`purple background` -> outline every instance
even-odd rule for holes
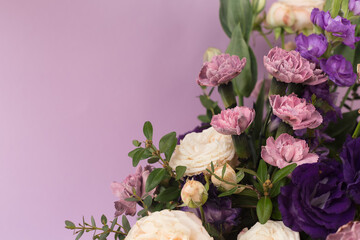
[[[202,63],[202,56],[206,48],[210,46],[225,50],[229,41],[220,26],[218,18],[218,0],[183,0],[179,1],[159,0],[124,1],[120,0],[31,0],[2,0],[0,4],[0,98],[0,225],[2,239],[74,239],[71,231],[64,229],[64,219],[80,222],[83,215],[88,219],[93,214],[98,220],[101,213],[111,217],[114,211],[113,206],[115,199],[108,186],[113,180],[120,181],[133,171],[127,153],[132,150],[131,139],[142,139],[142,124],[149,119],[154,125],[156,141],[162,135],[171,131],[182,133],[198,124],[197,115],[204,112],[196,96],[202,92],[194,82]],[[251,39],[252,45],[256,41],[256,53],[259,60],[267,51],[267,47],[259,36]],[[83,239],[91,239],[90,234]]]

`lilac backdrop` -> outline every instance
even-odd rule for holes
[[[201,65],[204,50],[211,46],[225,50],[228,40],[220,26],[218,18],[218,0],[183,0],[179,1],[159,0],[124,1],[120,0],[31,0],[1,0],[0,5],[0,172],[0,224],[2,239],[74,239],[71,232],[64,229],[64,219],[79,221],[83,215],[88,218],[93,214],[98,218],[102,212],[112,217],[114,199],[109,188],[110,181],[119,181],[133,170],[127,154],[132,148],[130,140],[142,137],[142,123],[149,119],[154,125],[156,140],[161,135],[174,130],[181,133],[198,124],[196,116],[204,111],[196,97],[201,92],[194,82]],[[262,40],[255,37],[257,57],[261,56],[267,48]]]

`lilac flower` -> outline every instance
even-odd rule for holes
[[[343,187],[343,181],[344,181],[341,164],[334,160],[330,160],[311,164],[304,164],[296,168],[292,174],[292,182],[281,189],[281,193],[278,198],[279,204],[279,209],[282,215],[284,224],[293,230],[298,232],[303,231],[308,234],[313,238],[324,238],[329,234],[335,232],[339,227],[353,219],[355,215],[356,209],[354,205],[346,195],[346,191]]]
[[[235,55],[231,56],[228,54],[223,54],[214,56],[210,62],[205,62],[200,72],[197,82],[200,86],[209,86],[213,87],[222,84],[226,84],[241,73],[246,64],[246,58],[241,59]]]
[[[328,32],[331,32],[334,36],[343,38],[343,43],[348,46],[354,49],[355,47],[355,42],[359,41],[360,39],[355,37],[355,31],[356,25],[352,25],[350,21],[345,18],[338,16],[334,18],[332,18],[329,12],[320,11],[320,10],[316,8],[312,10],[311,17],[311,21],[316,25]]]
[[[120,183],[114,182],[111,184],[111,188],[114,195],[120,199],[115,202],[115,206],[116,210],[115,215],[116,217],[122,215],[122,214],[134,216],[136,212],[136,202],[124,200],[133,196],[133,189],[140,198],[146,194],[145,187],[146,181],[153,168],[149,165],[143,168],[140,166],[137,167],[135,174],[129,174],[124,181]],[[152,197],[155,191],[155,189],[148,193]]]
[[[360,0],[350,0],[349,3],[349,10],[353,12],[355,16],[356,15],[360,15]]]
[[[343,163],[343,172],[345,181],[347,185],[348,194],[351,196],[355,203],[360,204],[360,147],[360,138],[353,139],[349,136],[346,140],[343,146],[342,152],[340,154],[341,159]]]
[[[327,38],[323,35],[312,34],[308,36],[306,36],[301,33],[301,34],[297,36],[295,40],[297,48],[296,49],[301,55],[303,57],[306,59],[311,61],[317,63],[319,62],[318,58],[324,54],[327,49],[328,45]]]
[[[330,80],[332,80],[336,85],[341,86],[352,86],[356,81],[357,76],[356,75],[353,71],[353,67],[351,63],[352,62],[347,61],[342,55],[335,55],[333,56],[332,56],[328,59],[322,59],[320,62],[320,66],[323,71],[327,74],[328,74]]]

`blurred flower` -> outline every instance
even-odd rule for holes
[[[306,102],[306,100],[302,98],[298,98],[295,94],[290,94],[292,95],[282,97],[278,95],[273,95],[269,97],[271,107],[273,108],[273,114],[280,118],[285,122],[292,126],[293,130],[297,130],[307,128],[313,129],[318,127],[322,123],[323,119],[321,115],[315,108],[312,104]]]
[[[360,15],[360,0],[349,0],[349,10],[353,12],[354,15]]]
[[[226,135],[239,135],[245,131],[250,125],[253,121],[255,116],[255,110],[247,107],[240,107],[236,107],[231,109],[222,110],[220,114],[212,116],[211,124],[214,129],[220,133]]]
[[[301,33],[302,34],[298,35],[295,39],[296,43],[296,50],[300,53],[302,57],[313,62],[317,63],[319,62],[318,58],[323,55],[326,51],[328,46],[328,44],[327,40],[325,36],[321,34],[320,35],[314,34],[307,36]]]
[[[326,238],[327,235],[336,231],[341,226],[354,218],[356,209],[347,195],[343,187],[343,182],[342,165],[334,160],[330,160],[309,164],[304,164],[296,168],[292,173],[291,183],[281,188],[281,193],[278,198],[279,208],[285,225],[298,232],[303,231],[313,238]]]
[[[226,164],[226,169],[224,173],[223,180],[235,184],[237,184],[237,179],[236,174],[233,168],[228,164]],[[211,177],[211,181],[216,187],[220,187],[227,191],[233,189],[235,186],[224,182],[218,179],[213,175]],[[219,167],[215,168],[214,174],[221,178],[222,176],[222,174],[223,166],[217,166]]]
[[[291,41],[287,41],[289,42],[285,43],[284,48],[286,51],[291,51],[296,49],[296,45],[295,42]]]
[[[290,240],[300,240],[300,236],[298,232],[293,232],[290,228],[286,227],[282,221],[276,221],[268,220],[265,224],[261,224],[258,222],[249,230],[246,228],[242,230],[239,234],[237,238],[237,240]]]
[[[353,71],[353,67],[351,63],[352,62],[347,61],[342,55],[334,55],[327,59],[324,59],[320,60],[320,66],[323,71],[329,76],[329,79],[339,86],[352,86],[356,81],[356,75]]]
[[[208,198],[208,194],[207,191],[202,183],[198,181],[194,180],[188,180],[182,188],[181,193],[181,198],[185,205],[191,208],[197,208],[201,206],[206,202]]]
[[[277,2],[273,3],[268,12],[266,20],[268,25],[271,27],[289,27],[296,31],[300,31],[306,29],[311,29],[313,28],[312,24],[310,20],[310,15],[313,8],[322,8],[325,2],[324,0],[280,0]]]
[[[257,8],[255,10],[256,13],[260,13],[265,7],[266,3],[266,0],[251,0],[252,5]],[[256,3],[256,7],[255,5]]]
[[[358,221],[354,221],[347,223],[347,224],[340,227],[336,233],[331,234],[327,236],[326,240],[356,240],[360,239],[360,222]]]
[[[319,156],[313,153],[309,153],[309,148],[305,140],[297,139],[286,133],[282,133],[275,141],[273,137],[269,137],[266,142],[266,146],[262,146],[261,156],[265,162],[276,167],[281,168],[285,167],[295,162],[298,166],[302,164],[309,163],[313,163],[318,161]]]
[[[115,202],[115,210],[116,208],[115,217],[119,216],[123,214],[134,216],[136,212],[136,202],[130,201],[126,201],[127,198],[133,197],[133,190],[138,197],[142,197],[146,194],[145,187],[146,181],[149,175],[153,169],[149,164],[143,168],[142,166],[138,166],[136,170],[135,174],[131,174],[126,177],[124,181],[120,183],[114,182],[111,184],[111,188],[114,195],[120,199]],[[148,193],[151,196],[153,196],[155,189]]]
[[[332,18],[329,12],[320,11],[319,9],[314,9],[311,14],[311,21],[316,25],[328,32],[331,32],[333,36],[339,37],[343,38],[343,43],[348,46],[354,49],[355,47],[355,42],[359,41],[360,39],[360,38],[355,37],[355,31],[356,25],[352,25],[350,21],[345,18],[338,16],[334,18]]]
[[[360,78],[360,64],[357,64],[357,73],[359,80]]]
[[[169,210],[165,209],[165,210],[153,212],[148,216],[144,217],[137,221],[135,225],[131,229],[127,235],[125,240],[130,240],[149,239],[147,240],[156,239],[166,239],[187,240],[191,239],[202,240],[213,240],[213,239],[202,225],[201,221],[195,214],[178,210]]]
[[[302,84],[306,85],[310,85],[312,86],[316,85],[317,86],[327,81],[328,80],[328,76],[325,74],[323,70],[319,68],[315,68],[313,72],[313,76],[311,77]]]
[[[311,63],[300,55],[300,53],[296,51],[292,51],[288,52],[286,50],[276,47],[271,49],[267,56],[264,56],[264,65],[269,74],[275,77],[278,81],[288,83],[304,83],[311,78],[314,74],[315,64]]]
[[[204,63],[199,75],[197,82],[200,86],[208,86],[212,87],[217,86],[221,84],[226,84],[234,78],[239,75],[245,66],[246,62],[246,58],[241,59],[235,55],[231,56],[228,54],[222,54],[213,57],[209,62]]]
[[[203,58],[203,62],[210,62],[214,56],[216,56],[222,54],[221,50],[217,48],[209,47],[205,52]]]
[[[343,172],[345,181],[347,184],[347,190],[349,194],[356,204],[360,204],[360,138],[356,138],[354,139],[349,136],[348,137],[343,146],[341,154],[340,152],[340,157],[343,163],[343,167],[344,171]]]
[[[229,163],[233,161],[237,162],[235,151],[231,136],[221,134],[211,127],[199,133],[191,133],[186,135],[184,139],[180,141],[180,145],[177,145],[169,163],[170,167],[175,170],[177,166],[186,166],[187,168],[185,174],[187,176],[203,173],[207,173],[206,169],[209,168],[211,161],[216,166],[225,164],[227,162]]]

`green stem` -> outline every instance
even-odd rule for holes
[[[259,32],[262,37],[263,37],[270,48],[273,48],[273,46],[269,39],[268,38],[261,29]]]
[[[238,96],[239,100],[239,106],[244,106],[244,100],[243,96]]]
[[[340,105],[340,109],[343,107],[347,99],[349,94],[353,88],[354,88],[355,84],[350,87],[348,89],[345,95],[342,100]]]
[[[205,220],[205,216],[204,211],[202,206],[199,207],[201,215],[201,219],[203,224],[204,225],[206,221]]]
[[[281,35],[281,46],[283,50],[285,47],[285,35],[284,30],[282,30]]]
[[[293,130],[291,126],[283,122],[282,121],[279,125],[278,129],[277,130],[275,139],[279,137],[281,134],[286,133],[290,134],[291,135],[293,134]]]
[[[232,138],[236,153],[239,158],[244,159],[248,159],[250,156],[249,145],[247,137],[245,133],[240,134],[242,135],[232,135]]]
[[[230,82],[226,84],[222,84],[218,86],[218,91],[221,97],[224,104],[225,108],[232,108],[236,107],[237,104],[234,92],[233,87],[231,82]]]
[[[356,138],[359,137],[360,131],[360,121],[359,121],[355,130],[352,136],[352,138]]]

